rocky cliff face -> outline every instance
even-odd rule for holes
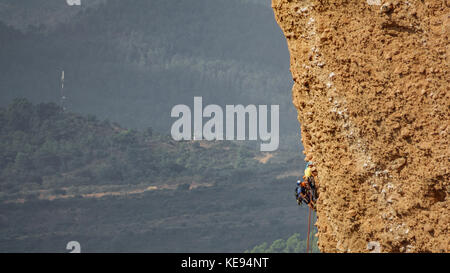
[[[319,247],[322,252],[450,252],[449,174],[450,150],[449,144],[450,122],[449,62],[450,0],[399,1],[367,0],[354,1],[336,0],[272,0],[275,17],[286,36],[291,57],[291,70],[294,81],[293,102],[297,109],[306,156],[317,163],[319,194],[317,206]]]

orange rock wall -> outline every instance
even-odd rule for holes
[[[450,187],[450,150],[449,141],[450,125],[449,56],[450,0],[398,1],[364,0],[357,1],[271,0],[275,17],[286,37],[289,48],[293,81],[293,103],[297,109],[306,156],[316,162],[319,173],[319,199],[317,205],[319,247],[322,252],[450,252],[450,202],[448,198]]]

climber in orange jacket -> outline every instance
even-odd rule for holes
[[[313,208],[312,200],[311,199],[310,188],[308,184],[309,183],[305,181],[301,182],[299,179],[297,182],[296,192],[296,196],[298,205],[300,205],[303,203],[307,204],[309,207]]]
[[[296,190],[295,188],[295,193],[298,205],[301,205],[302,203],[309,204],[309,199],[307,195],[307,192],[306,183],[299,180],[297,182]]]

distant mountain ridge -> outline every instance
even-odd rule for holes
[[[281,126],[288,135],[298,135],[298,127],[294,108],[291,103],[287,48],[281,32],[273,19],[273,11],[266,6],[235,0],[221,1],[198,0],[191,3],[187,1],[158,0],[150,1],[137,0],[125,1],[110,0],[100,8],[87,8],[73,16],[69,22],[59,24],[50,31],[36,28],[17,38],[5,40],[0,46],[4,54],[0,55],[4,73],[0,74],[1,101],[4,106],[17,97],[25,97],[34,102],[59,101],[59,82],[61,71],[65,70],[68,107],[76,112],[89,113],[118,122],[128,127],[143,128],[150,126],[161,132],[168,132],[171,124],[170,109],[175,105],[192,103],[193,96],[202,96],[206,104],[280,104],[281,114],[292,118],[281,120]]]

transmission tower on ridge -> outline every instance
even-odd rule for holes
[[[65,112],[66,108],[65,102],[67,98],[65,95],[64,90],[64,70],[62,70],[61,78],[61,82],[60,99],[60,106],[63,112],[64,110]]]

